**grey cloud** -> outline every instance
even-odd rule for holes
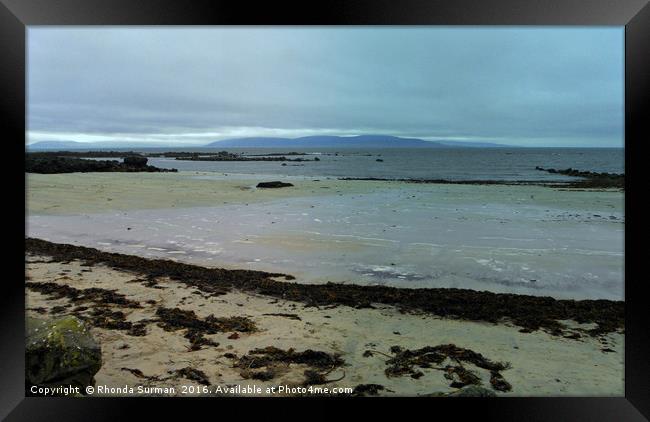
[[[447,28],[443,27],[265,28],[44,28],[32,27],[28,34],[28,127],[31,132],[56,133],[160,135],[208,132],[222,132],[222,128],[262,128],[310,133],[318,129],[343,134],[368,132],[437,138],[497,139],[506,143],[526,145],[550,145],[621,146],[623,129],[623,28]]]

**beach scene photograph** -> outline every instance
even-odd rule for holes
[[[318,26],[214,26],[192,27],[31,26],[27,29],[25,179],[25,395],[43,397],[549,397],[623,397],[625,381],[625,267],[624,27]]]

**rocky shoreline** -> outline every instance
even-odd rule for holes
[[[580,171],[575,169],[569,168],[562,170],[537,166],[535,169],[540,171],[544,171],[553,174],[559,174],[569,176],[582,178],[583,180],[576,181],[568,183],[568,187],[583,188],[617,188],[624,189],[625,185],[625,175],[621,174],[602,172],[602,173],[587,171]]]
[[[438,179],[391,178],[363,177],[346,177],[338,178],[338,180],[369,181],[398,182],[421,184],[447,184],[470,185],[495,185],[518,186],[524,185],[557,188],[586,189],[606,189],[611,188],[624,189],[625,185],[625,174],[602,173],[586,171],[580,171],[569,168],[564,170],[548,169],[537,166],[535,170],[545,171],[552,174],[557,174],[579,178],[581,180],[569,181],[555,181],[541,180],[521,181],[499,180],[460,180]]]
[[[252,155],[246,156],[242,154],[231,153],[226,151],[214,152],[216,153],[204,152],[176,152],[150,153],[146,155],[153,157],[157,157],[174,158],[175,160],[190,161],[266,161],[289,162],[321,161],[317,156],[313,159],[295,158],[288,158],[284,155],[303,155],[298,153],[280,154],[256,155]]]
[[[511,185],[515,186],[520,185],[547,186],[548,183],[544,181],[512,181],[490,180],[460,180],[438,179],[425,179],[403,178],[389,178],[367,177],[341,177],[337,180],[352,181],[369,181],[392,182],[399,182],[419,184],[446,184],[469,185]]]
[[[147,164],[148,159],[142,156],[128,155],[124,157],[122,162],[115,160],[96,160],[73,157],[56,153],[27,153],[25,159],[25,172],[30,173],[51,174],[85,172],[177,172],[177,169],[164,169],[153,166]]]
[[[293,162],[316,162],[321,160],[316,156],[312,159],[302,158],[287,158],[293,156],[302,156],[308,154],[297,152],[259,154],[232,153],[227,151],[211,152],[170,152],[148,153],[109,151],[59,151],[55,152],[34,152],[26,153],[26,172],[51,174],[56,173],[83,172],[176,172],[176,169],[163,169],[146,165],[147,157],[158,157],[171,158],[181,161],[254,161]],[[539,180],[521,181],[499,180],[464,180],[368,177],[339,177],[337,180],[399,182],[421,184],[497,185],[526,185],[575,189],[604,189],[613,188],[625,190],[625,175],[605,172],[580,171],[572,168],[563,169],[545,168],[536,165],[535,170],[577,178],[573,181],[557,181]],[[82,158],[100,158],[109,157],[124,158],[123,164],[113,160],[86,160]],[[383,158],[375,161],[382,162]]]

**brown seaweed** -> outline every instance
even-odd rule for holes
[[[146,379],[150,381],[162,381],[172,379],[172,378],[183,377],[190,380],[198,382],[200,384],[208,386],[211,385],[207,376],[203,371],[189,367],[185,367],[180,369],[168,371],[171,375],[171,376],[164,378],[157,376],[146,376],[141,370],[132,368],[122,367],[121,370],[130,372],[130,373],[139,378]]]
[[[585,333],[594,336],[623,330],[625,318],[625,305],[623,301],[600,300],[562,300],[546,297],[499,293],[451,288],[437,288],[417,289],[382,286],[366,286],[347,283],[305,284],[274,280],[278,276],[290,281],[293,276],[257,271],[209,268],[167,260],[145,258],[123,254],[104,252],[91,248],[50,242],[39,239],[26,238],[26,252],[42,256],[49,256],[58,261],[82,260],[88,262],[105,264],[113,268],[143,274],[150,278],[164,277],[194,287],[203,292],[212,295],[224,294],[234,288],[285,300],[302,302],[307,306],[337,306],[366,307],[376,303],[395,306],[404,312],[423,312],[445,317],[496,323],[506,320],[520,327],[524,333],[542,329],[554,335],[564,335],[566,327],[559,320],[573,320],[579,323],[596,323],[597,327]]]
[[[208,386],[211,384],[206,374],[202,371],[188,367],[187,367],[173,371],[174,375],[181,376],[187,379],[198,382],[200,384]]]
[[[504,391],[502,392],[510,391],[512,388],[511,384],[505,380],[503,376],[497,371],[492,371],[491,374],[490,382],[493,388],[498,391]]]
[[[127,321],[124,312],[110,309],[106,305],[114,305],[125,308],[142,308],[138,302],[128,299],[123,295],[114,291],[99,288],[77,289],[67,285],[49,282],[28,282],[25,287],[57,299],[67,298],[74,303],[92,303],[97,306],[88,314],[82,313],[90,308],[83,306],[77,306],[70,313],[90,323],[94,326],[100,328],[126,331],[129,336],[146,336],[146,320],[135,323]],[[66,312],[70,305],[54,306],[49,312],[55,314]]]
[[[395,377],[408,375],[416,379],[425,375],[417,368],[439,370],[444,372],[444,377],[452,381],[450,386],[454,388],[461,388],[468,385],[481,385],[481,379],[472,371],[464,367],[462,363],[470,363],[479,368],[489,370],[491,374],[491,384],[494,389],[500,391],[509,391],[512,387],[499,372],[510,368],[509,363],[495,362],[486,358],[481,354],[469,349],[459,347],[453,344],[445,344],[436,346],[429,346],[414,350],[405,349],[399,346],[393,346],[390,350],[393,356],[372,350],[367,350],[362,356],[369,357],[379,354],[389,357],[386,363],[385,373],[387,377]],[[455,365],[440,366],[446,359],[456,363]]]
[[[30,289],[49,296],[55,299],[67,298],[74,302],[92,302],[100,304],[112,304],[130,308],[139,308],[143,307],[138,302],[127,299],[123,294],[115,293],[117,291],[98,288],[77,289],[68,285],[49,282],[27,282],[26,287]]]
[[[291,364],[301,364],[309,366],[311,368],[304,371],[305,379],[302,385],[314,385],[337,381],[339,380],[328,380],[324,377],[334,369],[344,364],[344,360],[337,354],[330,354],[325,352],[308,349],[302,352],[297,352],[292,348],[284,350],[271,346],[265,348],[251,350],[247,354],[236,360],[234,367],[242,369],[240,375],[244,378],[248,378],[264,380],[272,379],[278,375],[282,367],[287,367]]]
[[[377,384],[359,384],[353,389],[352,394],[354,396],[364,396],[368,395],[375,396],[379,394],[379,392],[385,390],[384,386]]]
[[[203,335],[234,331],[243,332],[253,332],[257,330],[255,323],[251,320],[245,317],[218,318],[211,315],[203,319],[199,318],[193,311],[188,311],[175,308],[169,308],[159,307],[156,312],[160,326],[167,331],[174,331],[183,329],[187,329],[184,337],[190,341],[190,350],[199,350],[203,345],[218,346],[219,344],[205,338]]]

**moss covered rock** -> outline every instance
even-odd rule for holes
[[[99,345],[93,338],[86,324],[74,316],[67,316],[62,318],[51,320],[44,320],[27,317],[26,326],[26,353],[25,357],[26,385],[28,389],[32,385],[53,387],[60,386],[76,386],[83,387],[94,384],[94,376],[101,367],[101,349]]]

